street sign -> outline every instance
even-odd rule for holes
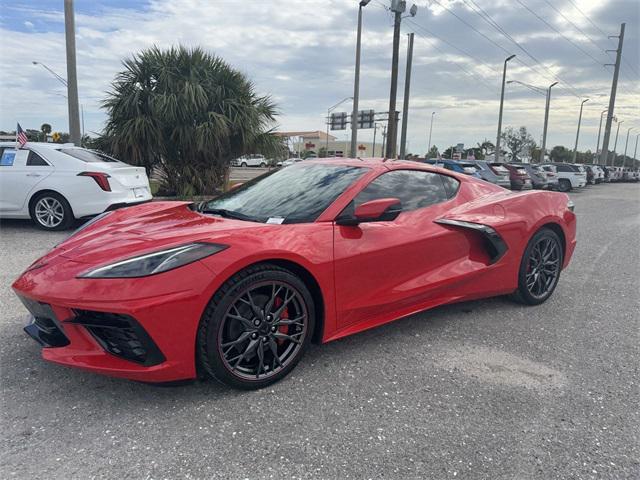
[[[329,121],[331,130],[345,130],[347,122],[347,112],[338,112],[336,113],[332,113]]]
[[[375,110],[360,110],[358,113],[358,129],[367,129],[374,128],[375,118]]]

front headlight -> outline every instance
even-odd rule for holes
[[[148,276],[168,271],[188,264],[209,256],[228,248],[228,245],[196,242],[131,258],[90,270],[79,275],[78,278],[131,278]]]

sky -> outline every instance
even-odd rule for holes
[[[606,36],[619,34],[621,22],[627,22],[615,115],[622,122],[618,151],[624,142],[627,127],[635,127],[631,137],[640,132],[640,1],[634,0],[416,0],[417,16],[402,19],[398,107],[402,106],[408,32],[415,32],[414,54],[408,122],[408,152],[426,152],[431,114],[435,112],[432,141],[442,149],[459,142],[472,147],[486,138],[495,143],[503,63],[508,54],[518,55],[508,65],[507,78],[544,89],[557,80],[561,82],[552,89],[547,145],[573,148],[581,100],[589,98],[584,109],[579,150],[595,150],[601,111],[607,108],[614,68],[603,65],[615,61],[616,40]],[[324,130],[327,109],[353,93],[354,63],[358,0],[75,0],[79,96],[84,112],[85,132],[99,134],[107,117],[99,105],[125,58],[153,45],[164,47],[174,45],[199,46],[219,56],[248,76],[260,94],[271,95],[279,107],[279,130]],[[14,130],[17,121],[25,128],[38,128],[44,122],[50,123],[55,131],[68,131],[65,88],[35,60],[66,78],[63,0],[0,0],[0,130]],[[360,108],[388,111],[393,24],[388,0],[372,0],[363,10],[363,24]],[[545,96],[516,83],[506,85],[503,127],[526,127],[538,143],[543,129]],[[373,129],[359,131],[360,140],[372,140]],[[349,139],[349,131],[332,132],[340,139]],[[335,111],[351,111],[350,100]]]

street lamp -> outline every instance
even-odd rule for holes
[[[550,106],[551,88],[559,82],[556,81],[549,86],[547,90],[546,102],[544,122],[542,144],[540,156],[540,163],[544,163],[544,159],[546,151],[546,139],[547,135],[548,119]]]
[[[358,16],[356,50],[355,69],[354,86],[353,105],[351,123],[351,135],[350,158],[356,158],[357,140],[357,131],[358,125],[357,121],[358,117],[359,90],[360,72],[361,43],[362,23],[362,10],[371,0],[362,0],[359,3]]]
[[[600,117],[600,121],[598,133],[596,149],[596,155],[598,155],[600,146],[600,138],[601,134],[602,124],[604,113],[608,112],[608,109],[606,109],[602,111]]]
[[[618,137],[621,124],[624,123],[624,120],[618,122],[614,144],[612,166],[615,166],[615,161],[617,153],[616,152]]]
[[[501,131],[503,112],[504,95],[505,87],[506,74],[507,64],[510,60],[517,56],[514,54],[506,58],[504,62],[501,89],[501,93],[499,111],[498,128],[497,132],[496,149],[495,148],[496,156],[495,161],[498,162],[500,161],[500,151]]]
[[[431,115],[430,127],[429,132],[429,136],[427,148],[427,155],[431,148],[432,131],[434,118],[434,117],[436,113],[434,110]]]
[[[626,161],[627,150],[629,138],[630,131],[633,130],[633,127],[629,127],[631,128],[628,128],[625,146],[625,151],[624,151],[622,167],[624,168]]]
[[[346,97],[331,107],[327,109],[327,117],[326,138],[326,145],[325,143],[326,154],[328,155],[329,132],[330,120],[330,115],[332,111],[345,102],[349,100],[351,100],[355,97]]]
[[[585,103],[589,101],[588,97],[587,99],[583,100],[581,104],[577,129],[575,145],[573,155],[573,162],[571,163],[576,163],[577,151],[579,137],[583,107]]]

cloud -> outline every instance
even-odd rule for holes
[[[562,83],[553,89],[548,144],[572,145],[581,96],[593,98],[585,107],[580,148],[595,147],[599,115],[608,102],[612,70],[601,65],[612,61],[602,50],[616,46],[598,30],[615,35],[622,20],[627,20],[624,67],[615,112],[629,123],[638,122],[639,89],[638,64],[638,9],[635,0],[573,0],[576,5],[598,25],[597,29],[568,2],[555,6],[585,34],[570,25],[543,0],[521,0],[599,61],[595,62],[515,2],[503,0],[443,0],[427,2],[418,0],[418,16],[403,24],[398,102],[401,106],[407,32],[416,31],[409,120],[409,141],[413,151],[425,151],[431,111],[437,111],[433,139],[441,147],[460,142],[470,144],[495,136],[502,66],[507,51],[519,55],[508,66],[508,78],[545,88],[558,77]],[[86,131],[100,131],[105,118],[99,104],[124,59],[149,46],[197,45],[215,53],[251,77],[259,91],[276,99],[281,109],[280,124],[286,130],[323,129],[327,107],[352,94],[357,0],[287,0],[220,2],[201,0],[122,2],[102,0],[76,5],[77,54],[80,100],[84,106]],[[5,6],[12,21],[0,22],[2,70],[0,76],[3,94],[0,98],[0,129],[13,129],[16,121],[35,127],[46,121],[57,130],[67,130],[64,89],[43,67],[31,65],[31,60],[41,61],[62,76],[66,76],[63,9],[17,6]],[[360,108],[387,111],[391,60],[392,21],[384,0],[373,0],[364,10]],[[544,97],[511,84],[506,91],[504,126],[526,125],[536,139],[542,130]],[[478,5],[523,48],[506,38],[477,13]],[[360,139],[372,138],[373,131],[361,131]],[[443,4],[460,18],[444,10]]]

